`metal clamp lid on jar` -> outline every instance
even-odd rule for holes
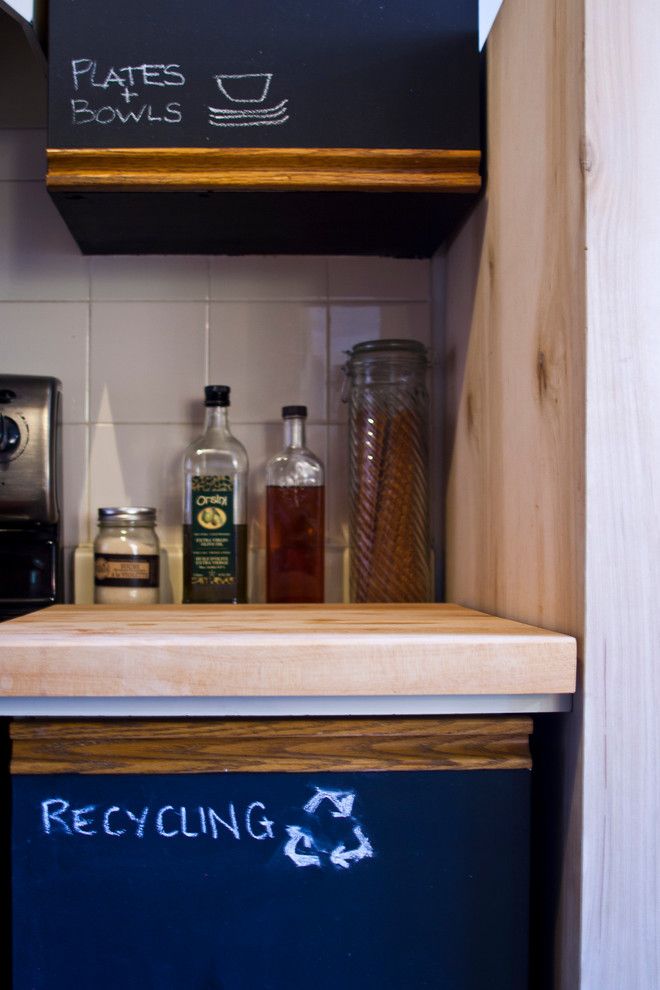
[[[352,358],[364,354],[403,352],[407,352],[417,354],[426,358],[427,352],[426,345],[419,341],[411,339],[399,339],[391,338],[389,339],[378,339],[366,341],[357,344],[349,351],[344,352]]]
[[[115,523],[119,524],[150,525],[154,525],[156,521],[156,516],[157,510],[153,507],[102,507],[98,509],[98,518],[99,524],[110,524]]]
[[[352,349],[344,352],[349,359],[342,367],[344,375],[341,392],[341,402],[348,402],[350,383],[357,377],[361,379],[368,368],[370,375],[377,375],[372,379],[373,383],[379,382],[379,375],[385,374],[384,383],[390,381],[394,382],[401,374],[401,362],[413,376],[430,367],[427,347],[424,343],[411,339],[390,338],[365,341],[354,345]]]

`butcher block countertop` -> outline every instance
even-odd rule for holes
[[[576,644],[573,638],[450,604],[270,606],[157,606],[122,608],[111,606],[56,606],[0,624],[0,714],[155,714],[397,714],[568,710],[575,686]]]

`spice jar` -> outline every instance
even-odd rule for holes
[[[433,592],[429,527],[429,408],[425,381],[428,364],[426,348],[422,343],[410,340],[375,340],[357,344],[349,353],[349,359],[344,368],[348,382],[350,465],[350,597],[353,602],[422,602],[432,600]]]
[[[159,599],[159,541],[155,531],[156,509],[145,507],[103,507],[98,510],[99,531],[94,544],[95,584],[94,601],[99,604],[157,604]]]

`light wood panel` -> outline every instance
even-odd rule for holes
[[[436,191],[475,192],[480,188],[480,151],[383,149],[247,148],[212,149],[203,148],[49,149],[47,183],[52,190],[143,191],[222,190],[227,191],[343,191],[386,192],[393,191],[430,192]]]
[[[585,497],[585,228],[583,172],[584,32],[583,0],[505,0],[489,39],[487,59],[488,136],[486,197],[447,253],[447,294],[444,363],[448,377],[446,430],[447,478],[447,594],[453,601],[582,636],[584,616]],[[581,709],[568,719],[554,751],[555,765],[565,758],[562,806],[556,814],[563,831],[560,890],[549,895],[547,929],[554,925],[556,986],[572,990],[580,985],[580,845],[581,823],[580,757]],[[541,986],[552,985],[552,961],[547,959]],[[555,915],[554,896],[560,899],[560,911]]]
[[[582,981],[584,988],[640,990],[660,986],[660,612],[658,605],[660,578],[660,126],[657,95],[660,89],[660,5],[654,0],[638,0],[633,4],[601,0],[586,0],[586,129],[585,162],[587,202],[587,542],[586,575],[587,600],[584,663],[584,784]]]
[[[57,606],[0,625],[0,692],[6,696],[158,696],[343,696],[347,695],[540,694],[571,693],[575,682],[575,641],[569,637],[451,605],[318,606],[157,606],[119,609],[112,606]]]
[[[449,250],[449,366],[451,370],[448,588],[457,601],[575,633],[581,646],[583,687],[553,751],[563,766],[562,886],[555,924],[556,946],[554,985],[565,990],[642,990],[660,985],[660,770],[659,674],[660,622],[656,601],[660,578],[658,497],[660,466],[660,277],[660,136],[656,95],[660,82],[660,7],[650,0],[630,5],[616,0],[505,0],[489,45],[489,198]]]
[[[533,726],[530,718],[304,719],[156,720],[32,720],[12,722],[12,774],[69,773],[160,773],[300,771],[380,771],[528,769],[531,765],[527,740]]]
[[[584,220],[581,166],[581,5],[565,0],[506,0],[488,43],[488,186],[486,199],[453,243],[447,255],[446,365],[449,373],[448,415],[449,479],[447,505],[447,592],[450,599],[492,612],[572,632],[581,630],[584,526]]]

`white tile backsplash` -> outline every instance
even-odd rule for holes
[[[325,601],[332,603],[348,602],[349,598],[348,591],[348,548],[326,547],[325,554]]]
[[[62,433],[62,520],[61,539],[64,546],[73,547],[90,539],[88,492],[87,484],[88,464],[89,426],[80,425],[64,425]]]
[[[90,511],[94,531],[98,508],[102,506],[134,505],[151,506],[157,508],[157,525],[160,538],[162,542],[175,542],[181,539],[182,476],[181,471],[183,451],[200,429],[184,425],[119,424],[100,424],[91,427],[90,472]]]
[[[212,303],[210,310],[210,376],[214,383],[231,385],[232,421],[248,423],[278,421],[284,404],[307,404],[309,421],[324,422],[326,418],[326,391],[325,378],[327,343],[327,311],[325,306],[317,304],[252,302],[248,303]]]
[[[89,262],[81,253],[49,196],[43,182],[0,181],[0,300],[60,301],[65,300],[81,301],[89,299]]]
[[[43,182],[45,133],[41,131],[0,131],[0,334],[3,372],[56,375],[63,381],[65,426],[63,434],[63,538],[67,547],[94,539],[98,506],[129,503],[157,506],[160,541],[174,548],[180,543],[182,451],[201,432],[203,385],[214,381],[232,386],[230,417],[236,436],[246,445],[251,465],[249,502],[253,600],[263,600],[265,528],[265,462],[282,447],[281,405],[301,402],[309,407],[308,444],[326,465],[327,538],[326,598],[341,602],[345,593],[346,552],[348,509],[345,410],[339,405],[343,352],[361,340],[379,337],[411,337],[430,343],[429,262],[375,258],[140,256],[83,257],[48,196]]]
[[[220,256],[211,258],[210,264],[211,280],[211,298],[215,300],[232,301],[277,300],[281,301],[326,299],[327,295],[327,264],[325,258],[306,256],[258,256],[236,257]]]
[[[83,423],[87,418],[88,376],[88,339],[89,307],[87,303],[21,303],[0,301],[0,340],[2,344],[1,372],[9,374],[28,374],[52,376],[61,379],[63,387],[63,422],[68,423]]]
[[[329,482],[326,489],[326,525],[328,542],[340,545],[348,545],[349,541],[349,461],[348,424],[327,426],[327,466],[326,471]]]
[[[251,547],[265,547],[265,470],[267,462],[281,447],[281,430],[277,424],[232,424],[232,432],[247,450],[249,463],[248,508],[248,542]]]
[[[428,301],[430,297],[429,263],[424,260],[416,260],[350,256],[330,258],[328,262],[328,277],[329,295],[330,299]]]
[[[251,603],[263,603],[266,599],[266,553],[264,548],[250,548],[248,555],[248,590],[247,588],[248,600]]]
[[[199,406],[206,366],[206,338],[207,306],[206,302],[93,302],[91,307],[90,416],[92,422],[119,423],[189,423],[194,412]]]
[[[5,180],[27,181],[32,180],[43,180],[46,173],[46,131],[37,129],[0,129],[0,181]]]
[[[96,301],[150,301],[154,302],[207,300],[209,295],[209,264],[207,258],[196,256],[99,256],[90,258],[91,286],[92,298]]]

